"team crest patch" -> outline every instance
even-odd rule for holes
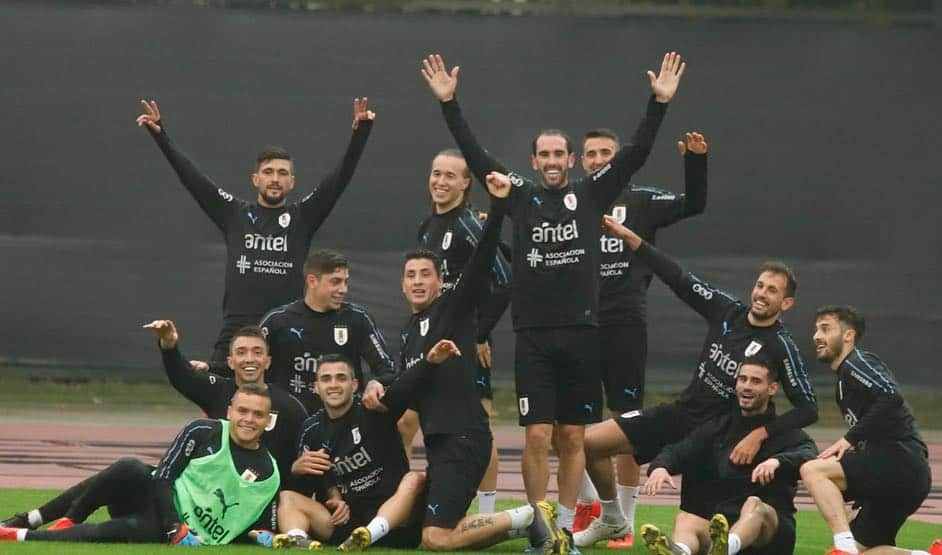
[[[569,210],[574,211],[576,210],[578,202],[576,195],[573,193],[569,193],[564,196],[564,204]]]
[[[508,174],[511,184],[515,187],[519,187],[523,186],[524,182],[523,178],[516,174],[512,172]]]
[[[333,332],[334,330],[334,340],[337,345],[341,346],[345,345],[348,341],[348,330],[347,326],[335,326]]]
[[[754,355],[760,351],[763,346],[762,344],[756,341],[751,341],[747,347],[744,354],[747,357]]]
[[[627,412],[621,414],[621,418],[629,419],[637,417],[641,415],[641,411],[639,410],[635,410]]]
[[[290,225],[291,217],[290,213],[285,212],[280,215],[278,219],[278,223],[282,228],[286,228]]]
[[[451,244],[452,239],[453,235],[451,231],[449,231],[444,234],[442,241],[441,246],[443,250],[448,250]]]
[[[270,414],[270,420],[268,425],[266,426],[265,431],[269,431],[273,430],[276,426],[277,421],[278,417],[278,413],[273,411]]]
[[[612,211],[612,215],[619,224],[624,224],[626,219],[627,209],[626,205],[615,205]]]
[[[529,401],[528,397],[520,397],[518,400],[519,412],[521,416],[526,416],[529,412]]]
[[[361,435],[358,427],[354,427],[351,431],[353,441],[354,445],[358,445],[361,441]]]
[[[420,335],[424,337],[428,333],[429,329],[429,318],[425,318],[420,320],[419,327]]]

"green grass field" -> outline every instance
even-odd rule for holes
[[[26,542],[22,543],[0,543],[0,554],[44,554],[57,553],[101,555],[114,554],[146,555],[156,553],[167,553],[169,549],[182,549],[159,545],[109,545]],[[798,535],[795,553],[799,555],[823,555],[831,546],[831,536],[820,516],[815,512],[799,512],[798,517]],[[15,512],[31,509],[41,504],[56,494],[55,490],[30,490],[10,489],[0,491],[0,508],[3,519]],[[901,547],[926,549],[933,539],[942,536],[942,525],[935,525],[918,522],[907,522],[896,539]],[[637,524],[651,522],[665,530],[671,530],[676,508],[659,506],[642,506],[638,509]],[[491,548],[486,552],[521,553],[526,546],[523,539],[500,544]],[[226,553],[238,553],[259,552],[260,546],[225,546]],[[595,553],[600,554],[613,552],[603,548],[581,550],[587,554]],[[626,553],[648,553],[640,543]],[[506,509],[515,505],[514,501],[500,501],[497,508]],[[376,549],[369,553],[406,553],[411,551],[382,550]],[[91,520],[100,520],[107,517],[103,510],[94,514]]]

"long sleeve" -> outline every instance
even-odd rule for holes
[[[394,359],[390,356],[384,338],[372,316],[365,311],[360,312],[362,318],[361,325],[363,326],[362,341],[360,348],[361,355],[366,361],[372,373],[372,377],[385,386],[389,385],[396,377],[396,368]]]
[[[181,182],[194,198],[202,209],[210,218],[219,229],[224,231],[227,219],[226,215],[233,205],[235,200],[234,196],[219,187],[206,175],[185,155],[179,151],[168,135],[164,121],[157,122],[163,130],[159,133],[148,130]]]
[[[780,466],[776,473],[779,478],[789,481],[796,481],[799,477],[799,469],[803,463],[816,458],[818,454],[818,450],[812,438],[802,431],[798,430],[794,430],[786,433],[795,434],[797,442],[785,450],[772,457],[780,461]]]
[[[158,513],[163,530],[168,531],[174,528],[176,524],[180,522],[180,518],[176,511],[173,499],[173,483],[182,473],[193,457],[205,455],[205,447],[217,443],[212,439],[220,436],[220,425],[219,421],[200,419],[192,422],[181,430],[161,459],[154,474]]]
[[[771,435],[791,429],[800,429],[813,424],[818,420],[818,410],[816,397],[805,366],[802,356],[790,335],[779,331],[777,338],[782,348],[781,353],[777,355],[780,359],[772,362],[778,365],[782,390],[792,405],[792,409],[778,416],[770,423],[766,425],[767,432]]]
[[[685,190],[682,217],[689,217],[703,213],[707,202],[708,174],[707,167],[708,155],[689,152],[684,156],[685,176]]]
[[[351,180],[360,158],[363,152],[372,127],[372,121],[361,121],[358,127],[353,133],[343,157],[337,167],[323,178],[314,190],[300,201],[301,211],[312,225],[312,231],[316,231],[324,221]]]
[[[673,475],[686,473],[692,465],[703,464],[708,458],[710,447],[717,439],[718,419],[703,423],[692,431],[682,440],[664,447],[650,464],[647,471],[649,475],[655,468],[663,468]],[[728,422],[728,417],[722,417],[721,422]]]
[[[886,439],[890,438],[898,425],[899,408],[903,405],[903,399],[894,389],[890,391],[879,390],[872,393],[874,400],[868,411],[859,419],[855,425],[848,430],[844,437],[850,444],[855,445],[862,440]]]
[[[212,412],[215,386],[211,381],[216,377],[211,374],[197,372],[184,357],[178,347],[166,350],[161,349],[164,369],[170,383],[182,395],[208,413]],[[212,415],[216,417],[221,417],[224,415]]]
[[[508,174],[508,169],[479,144],[462,114],[456,97],[450,101],[441,103],[441,108],[447,125],[464,157],[469,168],[482,186],[486,188],[486,175],[492,171]]]

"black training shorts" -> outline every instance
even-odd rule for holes
[[[617,416],[615,420],[634,448],[634,457],[638,464],[645,464],[654,459],[663,447],[683,439],[693,428],[696,424],[684,407],[675,402],[658,405],[650,409],[629,411]]]
[[[424,521],[423,525],[451,529],[465,516],[470,505],[476,495],[477,488],[489,465],[493,440],[490,431],[461,434],[437,434],[425,437],[426,457],[428,462],[426,487],[427,493]]]
[[[645,324],[621,324],[599,327],[601,371],[607,406],[611,411],[624,412],[643,408],[645,377],[645,367],[647,355],[647,328]]]

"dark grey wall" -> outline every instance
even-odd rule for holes
[[[149,138],[133,124],[140,97],[157,98],[177,142],[223,187],[249,197],[253,155],[263,144],[281,143],[296,153],[299,190],[307,190],[338,158],[348,137],[352,97],[367,95],[379,118],[355,180],[314,243],[354,252],[354,297],[372,307],[392,340],[404,314],[398,291],[398,252],[409,246],[426,207],[425,176],[432,153],[452,144],[435,104],[418,74],[419,60],[431,50],[462,66],[460,93],[467,116],[484,143],[506,161],[526,169],[529,139],[540,127],[561,127],[574,133],[602,124],[630,134],[648,93],[644,69],[655,68],[664,50],[677,49],[691,61],[684,83],[638,182],[681,190],[683,173],[673,143],[686,128],[706,132],[711,148],[711,187],[707,214],[663,233],[660,243],[694,269],[741,296],[747,294],[757,264],[768,257],[784,258],[802,277],[798,306],[787,319],[807,354],[815,304],[852,301],[872,317],[869,345],[885,357],[906,382],[939,383],[931,361],[942,327],[942,298],[934,286],[942,273],[942,240],[935,212],[942,198],[937,167],[940,36],[930,28],[679,19],[591,19],[328,15],[248,11],[0,5],[0,148],[5,169],[0,174],[0,299],[4,312],[0,359],[133,367],[140,376],[154,371],[153,344],[135,326],[155,316],[179,319],[192,355],[205,355],[219,322],[223,252],[217,232],[179,184]],[[652,291],[652,366],[690,370],[704,326],[658,285]]]

